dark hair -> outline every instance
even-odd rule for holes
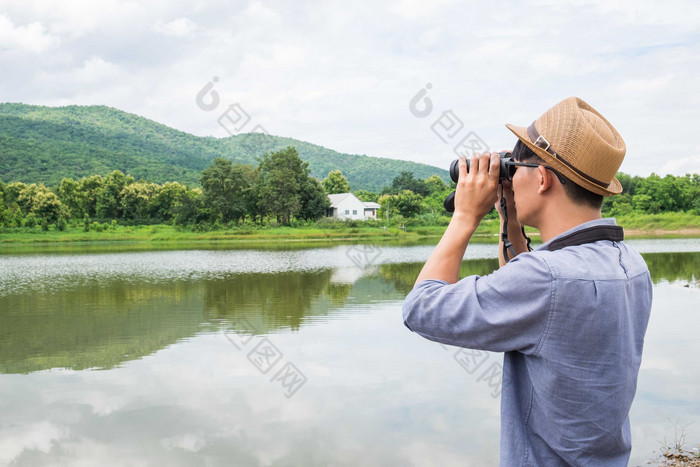
[[[565,192],[570,200],[593,208],[600,209],[603,203],[603,196],[592,192],[575,183],[560,173],[561,176],[565,183],[563,185]],[[546,164],[542,159],[520,140],[518,140],[512,152],[512,159],[518,162],[527,162]]]

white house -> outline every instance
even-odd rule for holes
[[[380,207],[379,203],[371,202],[363,202],[351,193],[341,193],[328,195],[331,205],[326,214],[327,217],[333,217],[339,219],[353,219],[358,220],[377,219],[377,212]]]

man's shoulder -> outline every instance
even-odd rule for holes
[[[555,277],[595,280],[622,280],[648,272],[647,265],[639,253],[621,241],[598,240],[594,242],[570,246],[554,251],[543,249],[534,250],[532,254],[547,264]]]
[[[495,276],[501,280],[510,280],[524,278],[531,281],[541,280],[550,281],[553,276],[553,272],[548,261],[546,260],[546,256],[541,254],[540,250],[532,250],[534,251],[524,252],[519,254],[504,265],[495,271],[489,276]]]

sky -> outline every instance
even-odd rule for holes
[[[294,138],[346,153],[410,160],[447,168],[460,141],[478,141],[491,150],[511,149],[516,140],[503,124],[528,125],[557,102],[569,96],[579,96],[606,117],[624,137],[628,152],[620,170],[632,175],[700,173],[700,92],[700,3],[688,1],[585,1],[531,0],[514,2],[430,0],[345,1],[169,0],[140,1],[94,0],[0,0],[0,102],[19,102],[38,105],[105,105],[149,118],[193,135],[222,137],[254,130]]]

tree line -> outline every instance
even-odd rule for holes
[[[63,178],[58,186],[48,187],[43,184],[0,183],[0,226],[11,228],[21,227],[64,230],[70,221],[83,222],[85,230],[104,228],[104,223],[141,224],[167,223],[196,228],[217,227],[231,225],[272,223],[286,225],[315,221],[325,216],[330,204],[327,194],[351,192],[347,178],[338,170],[333,170],[321,181],[311,176],[308,163],[301,160],[295,148],[291,146],[279,151],[268,153],[257,159],[258,165],[235,163],[217,157],[200,175],[201,188],[188,186],[177,182],[156,183],[140,180],[116,170],[105,176],[95,175],[79,179]],[[380,203],[379,219],[401,224],[407,223],[440,224],[448,222],[449,218],[442,205],[444,199],[454,188],[454,184],[447,185],[437,174],[423,180],[415,178],[412,172],[403,171],[378,193],[358,189],[353,193],[364,202],[371,201]],[[631,213],[690,212],[700,215],[700,175],[634,177],[619,172],[618,177],[623,186],[623,195],[605,198],[603,209],[605,215],[617,216]]]
[[[292,218],[307,220],[317,219],[324,215],[330,202],[319,180],[310,176],[308,163],[301,160],[293,146],[279,151],[266,154],[258,159],[258,165],[235,163],[217,157],[200,175],[201,188],[195,188],[176,182],[156,183],[140,180],[116,170],[106,176],[94,175],[77,180],[64,177],[58,186],[50,188],[42,184],[0,183],[0,225],[7,227],[34,227],[40,224],[45,231],[52,226],[59,230],[65,229],[68,221],[77,219],[85,221],[85,231],[95,222],[116,221],[126,224],[143,224],[170,223],[178,225],[224,225],[249,221],[262,223],[266,220],[273,220],[280,224],[289,224]]]

